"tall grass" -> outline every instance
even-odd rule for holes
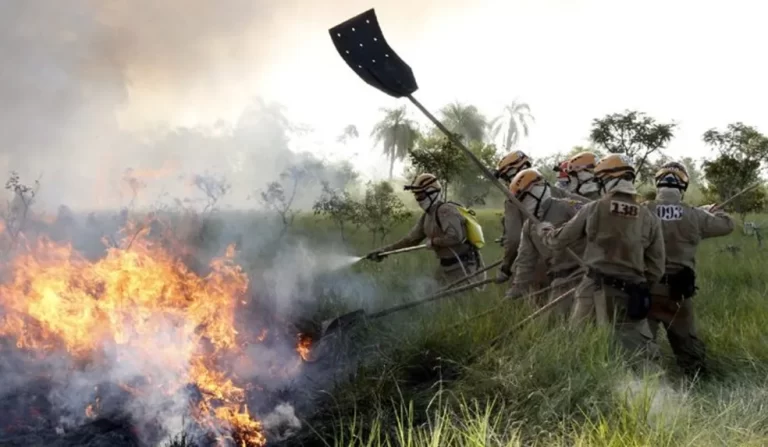
[[[304,421],[304,430],[288,445],[355,446],[605,446],[768,445],[768,270],[766,249],[759,249],[755,239],[742,235],[738,225],[732,236],[703,242],[698,256],[699,294],[694,298],[700,338],[706,342],[713,377],[705,381],[688,381],[677,369],[662,330],[658,337],[666,356],[660,364],[639,363],[623,356],[607,330],[590,327],[574,331],[554,316],[538,320],[504,338],[504,342],[491,349],[490,341],[534,311],[524,301],[504,302],[504,286],[489,286],[484,290],[433,303],[363,325],[347,334],[356,342],[351,347],[367,361],[338,379],[338,385],[317,402],[314,413]],[[389,258],[380,264],[361,261],[350,270],[377,283],[382,294],[361,304],[368,312],[420,298],[425,292],[423,278],[430,275],[437,263],[430,252],[414,252]],[[332,224],[312,216],[301,216],[290,233],[320,246],[340,242]],[[499,211],[483,210],[479,213],[488,244],[482,251],[487,264],[501,257],[501,248],[493,242],[501,230]],[[355,309],[356,305],[343,305],[347,301],[331,295],[318,297],[319,319]],[[345,244],[351,252],[361,255],[373,248],[370,236],[363,230],[350,234]],[[389,240],[406,233],[409,224],[395,230]],[[738,254],[724,249],[728,244],[740,247]],[[765,215],[752,218],[765,222]]]
[[[437,446],[600,445],[617,446],[768,445],[768,333],[765,328],[768,317],[768,254],[738,230],[728,237],[703,242],[698,258],[699,292],[695,299],[699,335],[706,343],[714,377],[705,381],[689,381],[678,372],[662,331],[658,337],[667,355],[662,363],[630,367],[606,331],[593,328],[570,330],[562,320],[551,318],[539,320],[510,335],[500,347],[489,349],[489,341],[532,311],[524,302],[502,302],[504,287],[497,286],[400,314],[395,314],[368,327],[366,335],[377,342],[377,354],[348,381],[341,383],[333,394],[306,423],[311,429],[305,437],[293,440],[294,444],[341,446]],[[429,252],[393,256],[380,264],[361,263],[355,267],[362,275],[372,275],[389,290],[385,300],[369,304],[369,311],[416,298],[409,288],[419,275],[429,275],[435,262]],[[501,256],[501,249],[491,241],[501,232],[497,213],[486,209],[479,214],[489,243],[482,252],[488,264]],[[372,247],[364,235],[356,234],[351,243],[361,254]],[[736,255],[721,249],[728,244],[742,248]]]

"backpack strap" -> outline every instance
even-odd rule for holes
[[[444,201],[446,202],[442,202],[436,207],[435,212],[435,219],[437,224],[441,231],[445,231],[440,221],[439,214],[439,207],[445,204],[451,204],[458,207],[461,207],[462,205],[456,202],[450,201]],[[467,238],[465,238],[463,242],[463,243],[467,243]],[[464,223],[465,229],[466,232],[466,222]],[[474,247],[473,243],[468,245]],[[464,216],[461,217],[464,219]]]
[[[449,202],[442,202],[436,207],[435,212],[435,216],[436,222],[441,231],[445,231],[444,230],[440,221],[439,214],[439,207]]]

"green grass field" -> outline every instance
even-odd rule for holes
[[[612,344],[608,333],[595,329],[569,330],[556,320],[539,320],[508,336],[499,349],[488,349],[488,342],[533,311],[520,301],[501,303],[505,287],[496,286],[394,315],[354,331],[355,349],[366,353],[367,364],[345,378],[318,408],[300,437],[312,445],[353,446],[427,446],[608,445],[613,446],[768,445],[768,338],[765,327],[768,317],[768,250],[758,248],[756,238],[743,235],[739,224],[731,236],[703,242],[698,256],[699,294],[694,298],[700,335],[706,344],[715,379],[691,384],[678,373],[662,330],[659,341],[667,355],[662,366],[643,369],[630,368]],[[415,280],[431,273],[436,263],[431,253],[421,252],[390,257],[380,264],[361,261],[352,269],[375,280],[387,298],[365,303],[369,312],[415,299]],[[502,249],[492,242],[500,233],[499,215],[491,210],[479,213],[488,244],[482,251],[487,264],[499,259]],[[296,233],[319,240],[335,232],[332,225],[307,215],[296,222]],[[347,239],[361,255],[372,248],[369,235],[362,229]],[[336,301],[325,307],[327,317],[344,310]],[[405,224],[388,237],[389,241],[408,230]],[[740,247],[738,254],[723,249],[728,244]]]

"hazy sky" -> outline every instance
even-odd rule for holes
[[[646,0],[389,0],[381,2],[350,0],[144,0],[103,2],[94,0],[29,0],[0,3],[0,130],[10,142],[4,147],[54,151],[59,159],[77,156],[84,164],[114,156],[119,147],[110,136],[115,132],[151,130],[160,124],[175,126],[211,125],[219,121],[234,123],[253,96],[260,96],[286,104],[289,117],[308,123],[318,131],[300,145],[331,159],[350,159],[367,175],[385,175],[379,150],[372,150],[367,137],[342,147],[333,140],[347,124],[355,124],[366,137],[381,108],[402,104],[361,82],[337,55],[327,29],[374,6],[388,41],[413,68],[421,88],[415,95],[432,111],[453,100],[472,103],[489,116],[500,114],[503,104],[517,98],[530,104],[536,120],[531,137],[520,146],[535,157],[585,144],[592,118],[630,108],[644,111],[661,120],[674,120],[681,125],[669,152],[698,158],[708,154],[699,137],[705,130],[739,120],[768,132],[768,97],[764,23],[768,13],[768,3],[760,0]]]
[[[356,1],[320,2],[309,1],[295,2],[296,7],[277,10],[268,33],[254,32],[253,38],[269,42],[269,59],[256,70],[233,73],[230,85],[199,86],[156,106],[146,92],[137,93],[130,122],[164,119],[191,123],[235,116],[247,100],[247,93],[259,93],[287,104],[291,114],[334,136],[347,124],[354,123],[366,136],[381,106],[392,107],[399,103],[366,85],[354,75],[335,52],[326,29],[374,5],[389,43],[413,67],[421,88],[417,95],[433,111],[453,99],[476,104],[488,115],[497,116],[504,103],[517,97],[530,104],[536,118],[531,138],[522,145],[535,156],[583,144],[592,118],[628,108],[642,110],[662,120],[675,120],[681,126],[669,152],[699,157],[705,152],[699,136],[708,128],[739,120],[768,131],[768,95],[764,21],[768,14],[768,2],[757,0],[708,1],[704,0],[486,0],[429,2],[422,0],[375,2]],[[342,150],[343,154],[360,153],[356,161],[368,171],[381,160],[368,150],[368,140]],[[408,7],[415,11],[410,20]]]

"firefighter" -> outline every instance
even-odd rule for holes
[[[695,258],[698,245],[702,239],[729,235],[734,229],[733,219],[723,212],[715,211],[713,215],[709,210],[712,206],[696,208],[682,202],[683,196],[689,184],[689,177],[686,169],[681,163],[669,162],[662,166],[655,175],[655,180],[657,192],[656,199],[647,203],[646,207],[661,220],[666,252],[666,264],[664,277],[651,288],[652,300],[651,311],[649,317],[651,331],[655,338],[659,324],[664,328],[678,364],[687,375],[694,375],[705,372],[705,346],[696,334],[692,298],[696,292]]]
[[[480,256],[478,250],[468,239],[466,227],[466,219],[454,204],[444,202],[439,198],[442,191],[441,184],[435,176],[428,173],[424,173],[417,176],[412,183],[404,188],[413,193],[415,199],[424,212],[416,224],[405,237],[394,243],[376,250],[366,255],[367,259],[379,262],[383,259],[380,253],[418,245],[426,239],[426,244],[437,256],[440,264],[435,273],[435,278],[439,283],[444,285],[460,279],[466,275],[475,271],[480,263]]]
[[[542,259],[547,267],[547,276],[551,285],[550,300],[557,298],[568,290],[568,286],[579,269],[579,264],[565,250],[553,251],[544,246],[536,232],[531,231],[531,222],[527,220],[523,226],[520,247],[514,264],[515,268],[513,283],[506,296],[516,298],[528,293],[532,287],[531,280],[534,276],[538,264]],[[537,169],[525,169],[517,174],[510,184],[510,190],[521,203],[537,218],[557,226],[564,224],[575,216],[582,203],[571,199],[552,198],[549,185]],[[564,317],[570,314],[573,298],[564,300],[554,308],[553,312]],[[582,255],[586,241],[582,238],[570,247],[577,254]]]
[[[502,221],[503,232],[502,237],[504,252],[504,259],[496,279],[498,283],[507,282],[511,276],[511,269],[519,248],[521,231],[525,218],[521,211],[507,199],[504,206],[504,215]],[[520,171],[532,167],[532,162],[523,151],[515,151],[502,158],[495,173],[496,177],[508,184]],[[558,188],[550,188],[550,194],[556,198],[569,198],[583,201],[583,199]],[[546,266],[542,263],[534,275],[538,283],[546,282]]]
[[[514,176],[519,172],[532,166],[532,162],[524,152],[520,151],[513,151],[502,158],[498,163],[494,175],[498,179],[508,185]],[[510,234],[507,227],[508,219],[511,227],[511,233],[515,234],[519,233],[518,220],[522,226],[522,217],[517,209],[509,201],[505,201],[504,214],[501,219],[502,229],[502,233],[499,242],[505,248],[507,244],[507,234]],[[519,242],[519,237],[517,241],[514,235],[511,241],[512,246]]]
[[[564,161],[558,165],[554,167],[554,171],[558,173],[557,174],[556,187],[557,187],[563,190],[569,190],[570,184],[570,178],[567,169],[568,165],[568,161]]]
[[[569,191],[580,196],[585,197],[590,200],[595,200],[601,196],[598,190],[598,185],[594,180],[595,175],[594,171],[597,163],[597,156],[592,152],[581,152],[571,157],[568,161],[566,167],[566,173],[569,178]]]
[[[665,250],[660,220],[637,201],[637,192],[634,185],[635,170],[626,156],[611,153],[596,164],[594,174],[598,192],[602,197],[583,206],[571,220],[556,230],[551,223],[544,222],[537,226],[536,230],[546,246],[553,250],[560,251],[585,238],[587,243],[582,257],[589,270],[577,290],[574,309],[571,317],[573,324],[581,324],[596,310],[599,323],[612,321],[621,344],[629,351],[641,350],[653,357],[658,356],[658,349],[651,335],[647,320],[651,305],[650,284],[657,284],[664,274],[665,262]]]

